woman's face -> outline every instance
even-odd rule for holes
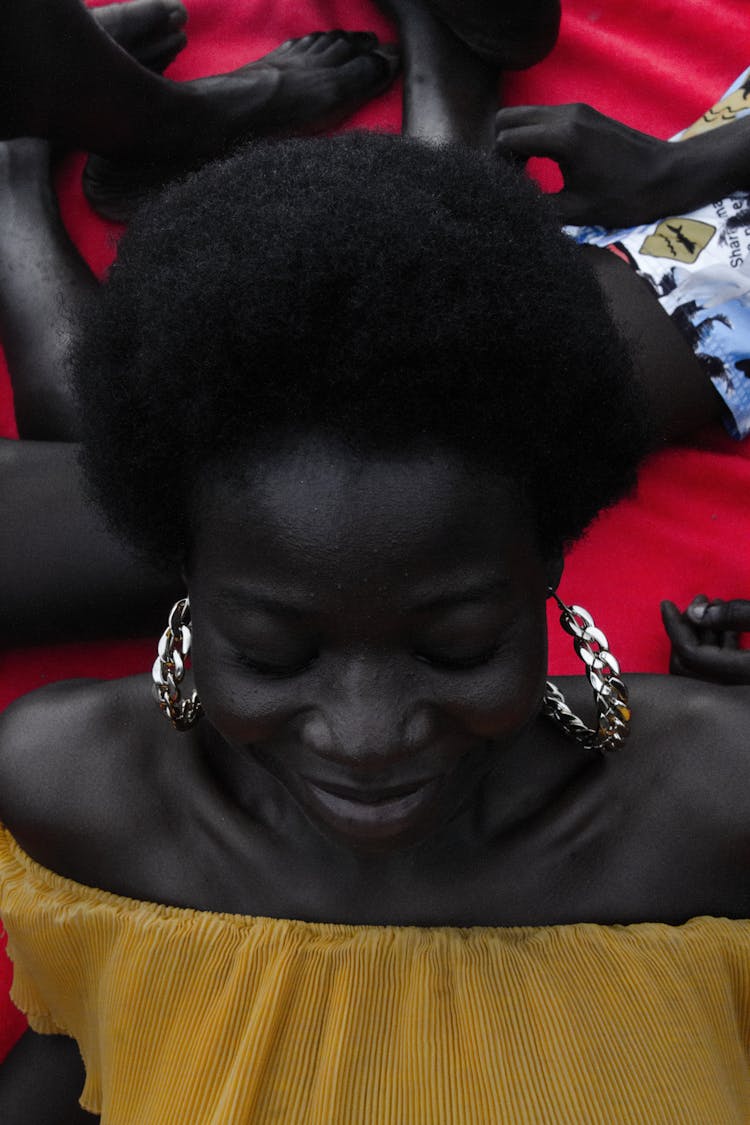
[[[546,571],[523,505],[509,482],[472,471],[449,453],[404,458],[359,458],[335,445],[312,440],[290,452],[255,465],[241,485],[219,482],[201,487],[188,580],[194,628],[193,666],[196,684],[209,722],[230,746],[250,752],[279,781],[317,827],[353,848],[400,849],[427,837],[466,806],[504,748],[516,739],[538,712],[546,670]]]

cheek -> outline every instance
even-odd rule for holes
[[[219,733],[230,742],[243,745],[268,738],[294,714],[297,702],[292,691],[283,681],[261,681],[250,675],[230,652],[227,645],[200,629],[196,629],[193,650],[193,676],[206,718]]]
[[[451,697],[445,701],[446,708],[455,718],[479,737],[496,740],[509,737],[527,725],[539,712],[547,675],[547,646],[546,615],[533,622],[528,621],[508,633],[495,655],[486,667],[466,678],[463,683],[455,685]]]

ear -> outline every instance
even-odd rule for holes
[[[547,584],[551,592],[556,592],[562,577],[564,566],[564,560],[562,554],[560,554],[547,561],[546,570]]]

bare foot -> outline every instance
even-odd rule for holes
[[[116,43],[141,64],[158,73],[162,73],[186,45],[188,39],[183,29],[188,17],[187,12],[180,0],[130,0],[126,3],[114,3],[90,10],[95,19]]]
[[[146,196],[170,180],[227,151],[230,146],[250,138],[285,135],[322,130],[344,119],[363,103],[386,89],[396,74],[398,63],[394,49],[379,45],[377,37],[368,32],[335,31],[315,33],[286,43],[266,56],[235,71],[182,84],[201,98],[215,127],[196,139],[192,148],[163,163],[138,164],[91,155],[83,177],[84,192],[91,205],[106,218],[124,222]]]

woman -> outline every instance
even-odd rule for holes
[[[478,155],[374,135],[252,149],[170,191],[134,223],[77,352],[86,470],[112,520],[151,553],[182,568],[191,604],[175,606],[154,667],[159,706],[144,679],[56,686],[16,704],[4,717],[1,735],[2,905],[16,967],[15,995],[35,1026],[2,1072],[3,1121],[69,1120],[83,1084],[81,1121],[285,1122],[596,1121],[607,1119],[743,1122],[750,1106],[747,833],[747,692],[636,676],[628,698],[606,639],[579,611],[560,610],[599,691],[596,723],[585,677],[545,686],[545,600],[555,594],[564,546],[630,484],[646,441],[641,398],[595,280],[522,178]],[[195,693],[181,677],[192,627]],[[591,459],[590,434],[606,434],[606,455]]]

